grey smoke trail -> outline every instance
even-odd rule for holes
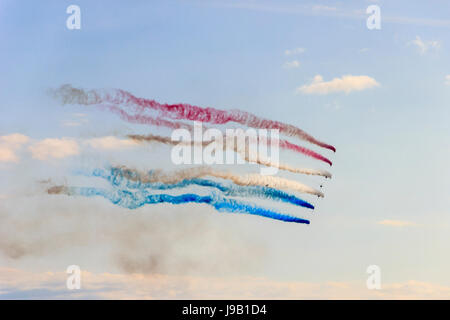
[[[233,144],[232,149],[227,142],[226,144],[223,144],[223,149],[231,149],[238,154],[248,162],[256,163],[264,166],[278,168],[278,169],[300,174],[315,175],[323,176],[326,178],[331,178],[332,174],[325,170],[319,170],[307,168],[301,168],[289,166],[288,164],[282,163],[276,163],[271,161],[267,159],[264,159],[257,154],[248,154],[245,149],[245,146],[237,146]],[[175,145],[182,144],[191,145],[190,142],[180,142],[171,140],[169,137],[165,137],[154,135],[128,135],[128,137],[134,140],[139,142],[143,141],[152,142],[157,142],[169,145]],[[204,141],[200,142],[193,142],[192,144],[205,146],[215,142],[211,141]]]

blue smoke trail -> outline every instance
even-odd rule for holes
[[[204,196],[193,194],[185,194],[176,196],[165,194],[151,194],[144,190],[140,190],[133,192],[126,190],[116,189],[112,191],[100,188],[88,187],[68,187],[64,193],[71,195],[79,195],[88,197],[99,196],[104,197],[114,204],[123,207],[130,209],[135,209],[143,206],[149,204],[167,203],[174,204],[197,203],[204,203],[212,206],[220,212],[243,213],[255,215],[283,221],[310,224],[309,220],[304,219],[276,212],[232,199],[227,199],[220,195],[215,194]]]
[[[219,183],[211,180],[198,178],[190,179],[186,179],[180,182],[171,184],[159,183],[145,183],[138,181],[140,180],[138,173],[127,170],[127,176],[132,175],[137,181],[132,181],[124,177],[124,169],[120,168],[111,168],[109,172],[102,169],[95,169],[90,175],[91,175],[105,179],[115,186],[123,188],[136,189],[142,190],[146,189],[163,190],[167,190],[186,187],[190,185],[195,185],[215,188],[221,191],[225,196],[254,197],[258,197],[273,200],[280,200],[284,202],[307,208],[314,209],[313,205],[295,196],[274,188],[259,186],[242,186]]]

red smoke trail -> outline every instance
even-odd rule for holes
[[[153,110],[158,112],[162,116],[177,120],[186,120],[199,121],[214,124],[225,124],[229,122],[233,122],[254,128],[269,129],[278,129],[283,134],[289,136],[296,137],[325,148],[336,151],[335,147],[327,144],[316,139],[302,130],[294,126],[276,121],[261,118],[257,116],[244,111],[236,110],[227,111],[210,108],[203,108],[186,104],[162,104],[153,100],[136,97],[129,92],[119,89],[111,91],[101,91],[93,90],[85,91],[81,89],[74,88],[69,85],[64,85],[60,89],[56,90],[55,95],[61,97],[64,103],[75,103],[88,105],[93,104],[101,104],[105,103],[129,106],[136,115],[131,116],[137,121],[141,118],[148,122],[144,113],[148,110]]]
[[[180,122],[175,122],[159,118],[143,115],[131,115],[127,113],[127,112],[116,106],[102,104],[101,107],[104,107],[119,115],[122,119],[131,123],[135,123],[152,125],[157,126],[163,126],[168,128],[175,129],[183,128],[189,130],[191,133],[193,130],[192,126],[188,124]],[[316,152],[307,148],[291,143],[286,140],[279,140],[279,147],[288,150],[303,154],[312,158],[328,163],[331,167],[332,162],[327,158]]]
[[[293,144],[286,140],[279,140],[279,144],[280,148],[281,148],[297,152],[316,159],[319,160],[323,161],[327,163],[331,166],[332,162],[327,158],[318,153],[315,152],[311,150],[298,145]]]
[[[116,106],[106,106],[109,110],[118,115],[124,120],[131,123],[148,124],[148,125],[161,126],[173,129],[178,129],[183,128],[191,131],[194,129],[190,125],[185,123],[179,122],[175,122],[163,119],[159,117],[154,117],[142,115],[131,115],[127,113],[127,112]]]
[[[254,128],[271,129],[278,129],[283,134],[290,136],[294,136],[330,150],[336,151],[335,147],[319,141],[302,130],[294,126],[276,121],[261,118],[245,111],[235,110],[228,111],[211,108],[203,108],[186,104],[162,104],[150,99],[138,98],[134,96],[130,93],[120,89],[116,91],[118,96],[114,97],[114,101],[120,101],[125,104],[134,104],[143,108],[139,111],[144,113],[146,109],[151,109],[159,111],[162,115],[174,119],[185,119],[210,123],[213,124],[225,124],[229,122],[234,122]]]

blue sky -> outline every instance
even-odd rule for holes
[[[48,138],[88,138],[120,134],[134,128],[102,112],[84,110],[79,107],[61,107],[47,96],[46,91],[66,83],[86,88],[122,88],[138,96],[171,103],[181,102],[224,109],[239,108],[265,117],[293,124],[337,147],[336,154],[324,152],[333,162],[333,180],[324,182],[326,198],[317,202],[311,226],[295,226],[247,217],[207,218],[214,231],[231,239],[230,251],[249,241],[254,245],[263,243],[258,263],[248,270],[233,270],[233,274],[262,276],[272,280],[312,282],[317,283],[342,282],[365,286],[367,265],[380,265],[385,283],[405,283],[412,280],[448,287],[450,211],[449,182],[450,140],[449,117],[450,85],[445,82],[450,69],[448,2],[370,1],[249,1],[134,1],[132,6],[122,1],[0,1],[0,96],[1,102],[0,137],[16,133],[29,137],[31,143]],[[9,199],[12,185],[16,197],[25,197],[17,180],[27,186],[38,176],[64,175],[67,162],[33,160],[25,151],[18,162],[0,162],[1,192],[5,197],[2,212],[14,211],[17,202]],[[326,82],[348,75],[370,77],[380,85],[357,91],[310,94],[298,92],[297,88],[310,85],[317,74]],[[55,254],[51,251],[40,258],[34,271],[29,257],[23,260],[0,255],[0,265],[39,272],[48,270],[61,271],[70,263],[66,254]],[[119,272],[104,261],[91,259],[101,247],[90,251],[78,249],[75,255],[88,270],[100,272]],[[381,30],[367,30],[365,9],[373,3],[381,7]],[[72,3],[81,7],[81,30],[68,30],[66,9]],[[64,203],[58,205],[32,198],[40,204],[16,210],[27,212],[64,208]],[[89,155],[70,160],[75,164],[86,162]],[[192,260],[205,251],[188,250]],[[93,204],[107,211],[111,209],[99,200]],[[66,123],[80,121],[80,116],[88,120],[73,127]],[[206,219],[203,208],[191,207]],[[297,48],[302,48],[299,53],[285,54]],[[170,230],[170,221],[163,223]],[[57,228],[66,224],[58,221]]]

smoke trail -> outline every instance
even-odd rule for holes
[[[174,141],[170,138],[156,135],[148,134],[150,135],[139,135],[133,134],[131,135],[127,135],[129,138],[138,142],[146,141],[147,142],[158,142],[164,144],[173,145],[182,144],[191,145],[191,143],[195,145],[199,145],[206,146],[213,142],[212,140],[210,141],[195,141],[191,142],[179,141]]]
[[[307,156],[327,163],[331,166],[332,162],[327,158],[316,152],[304,147],[290,143],[288,140],[279,139],[278,142],[279,147],[288,150],[303,154]],[[170,143],[164,139],[159,139],[159,136],[149,135],[148,136],[142,135],[129,135],[129,137],[136,140],[153,141],[158,141],[162,143]],[[185,124],[187,130],[193,132],[192,126]],[[131,116],[122,118],[130,122]],[[271,142],[272,138],[268,138],[268,144],[272,143]],[[203,144],[206,145],[213,141],[208,141]],[[137,120],[133,116],[133,121]]]
[[[158,112],[160,116],[166,117],[177,120],[188,120],[199,121],[214,124],[225,124],[229,122],[233,122],[254,128],[269,129],[278,129],[283,134],[301,139],[336,152],[335,147],[320,141],[316,139],[302,130],[294,126],[276,121],[261,118],[250,113],[238,110],[225,111],[212,108],[203,108],[186,104],[162,104],[150,99],[138,98],[126,91],[118,89],[112,90],[108,92],[103,90],[86,90],[74,88],[70,85],[63,85],[53,93],[55,96],[61,99],[64,104],[73,103],[87,105],[107,103],[125,106],[135,112],[136,119],[144,115],[149,110]]]
[[[204,166],[179,170],[172,173],[165,173],[161,170],[152,170],[148,173],[140,173],[137,171],[122,166],[117,168],[123,170],[123,176],[130,180],[145,183],[152,183],[159,182],[169,184],[174,184],[186,180],[208,176],[229,180],[238,185],[243,186],[263,186],[275,189],[287,189],[294,190],[299,192],[312,194],[320,197],[324,197],[324,193],[298,182],[282,178],[271,176],[263,176],[256,174],[237,175],[230,172],[215,170],[210,167]]]
[[[204,187],[211,187],[217,189],[227,196],[248,197],[256,197],[273,200],[277,200],[303,207],[314,209],[313,205],[295,196],[273,188],[257,186],[240,186],[229,184],[224,184],[205,179],[187,179],[177,183],[172,184],[158,183],[144,183],[140,181],[132,181],[125,178],[124,175],[123,169],[117,168],[111,168],[110,170],[96,169],[91,172],[81,173],[90,176],[100,177],[108,181],[115,187],[124,188],[144,190],[145,189],[166,190],[178,188],[183,188],[192,185],[196,185]]]
[[[318,153],[311,150],[307,148],[297,145],[293,144],[286,140],[279,140],[279,147],[285,149],[300,153],[318,160],[320,160],[327,163],[331,166],[332,166],[332,162],[327,158]]]
[[[140,190],[136,192],[118,189],[112,191],[100,188],[86,187],[74,187],[56,186],[48,189],[48,194],[55,194],[78,195],[87,197],[100,196],[119,206],[130,209],[135,209],[148,204],[157,204],[161,203],[180,204],[190,203],[207,204],[213,206],[216,210],[220,212],[243,213],[255,215],[283,221],[309,224],[309,220],[304,219],[284,214],[269,210],[239,201],[225,198],[217,194],[202,196],[194,194],[185,194],[176,196],[165,194],[152,194],[144,190]]]
[[[299,168],[293,167],[283,163],[275,163],[268,160],[263,159],[256,154],[252,155],[247,154],[245,148],[240,147],[233,144],[233,148],[228,147],[230,149],[239,154],[246,161],[255,163],[269,167],[274,167],[279,169],[296,173],[311,175],[316,175],[323,176],[327,178],[331,178],[331,173],[327,172],[329,171],[304,168]],[[167,137],[158,136],[154,135],[128,135],[128,137],[136,141],[141,142],[139,141],[157,142],[170,145],[177,145],[184,142],[175,141],[174,141]],[[204,146],[215,142],[209,141],[204,142],[193,142],[193,144],[200,144]],[[226,149],[229,144],[223,144],[223,149]],[[192,144],[189,142],[185,142],[188,146]]]
[[[160,127],[166,127],[172,129],[178,129],[183,128],[193,132],[193,128],[191,125],[181,122],[176,122],[163,119],[159,117],[146,116],[142,115],[138,116],[129,114],[125,111],[118,107],[113,105],[105,105],[103,104],[99,106],[105,107],[117,115],[124,120],[131,123],[145,124]]]

